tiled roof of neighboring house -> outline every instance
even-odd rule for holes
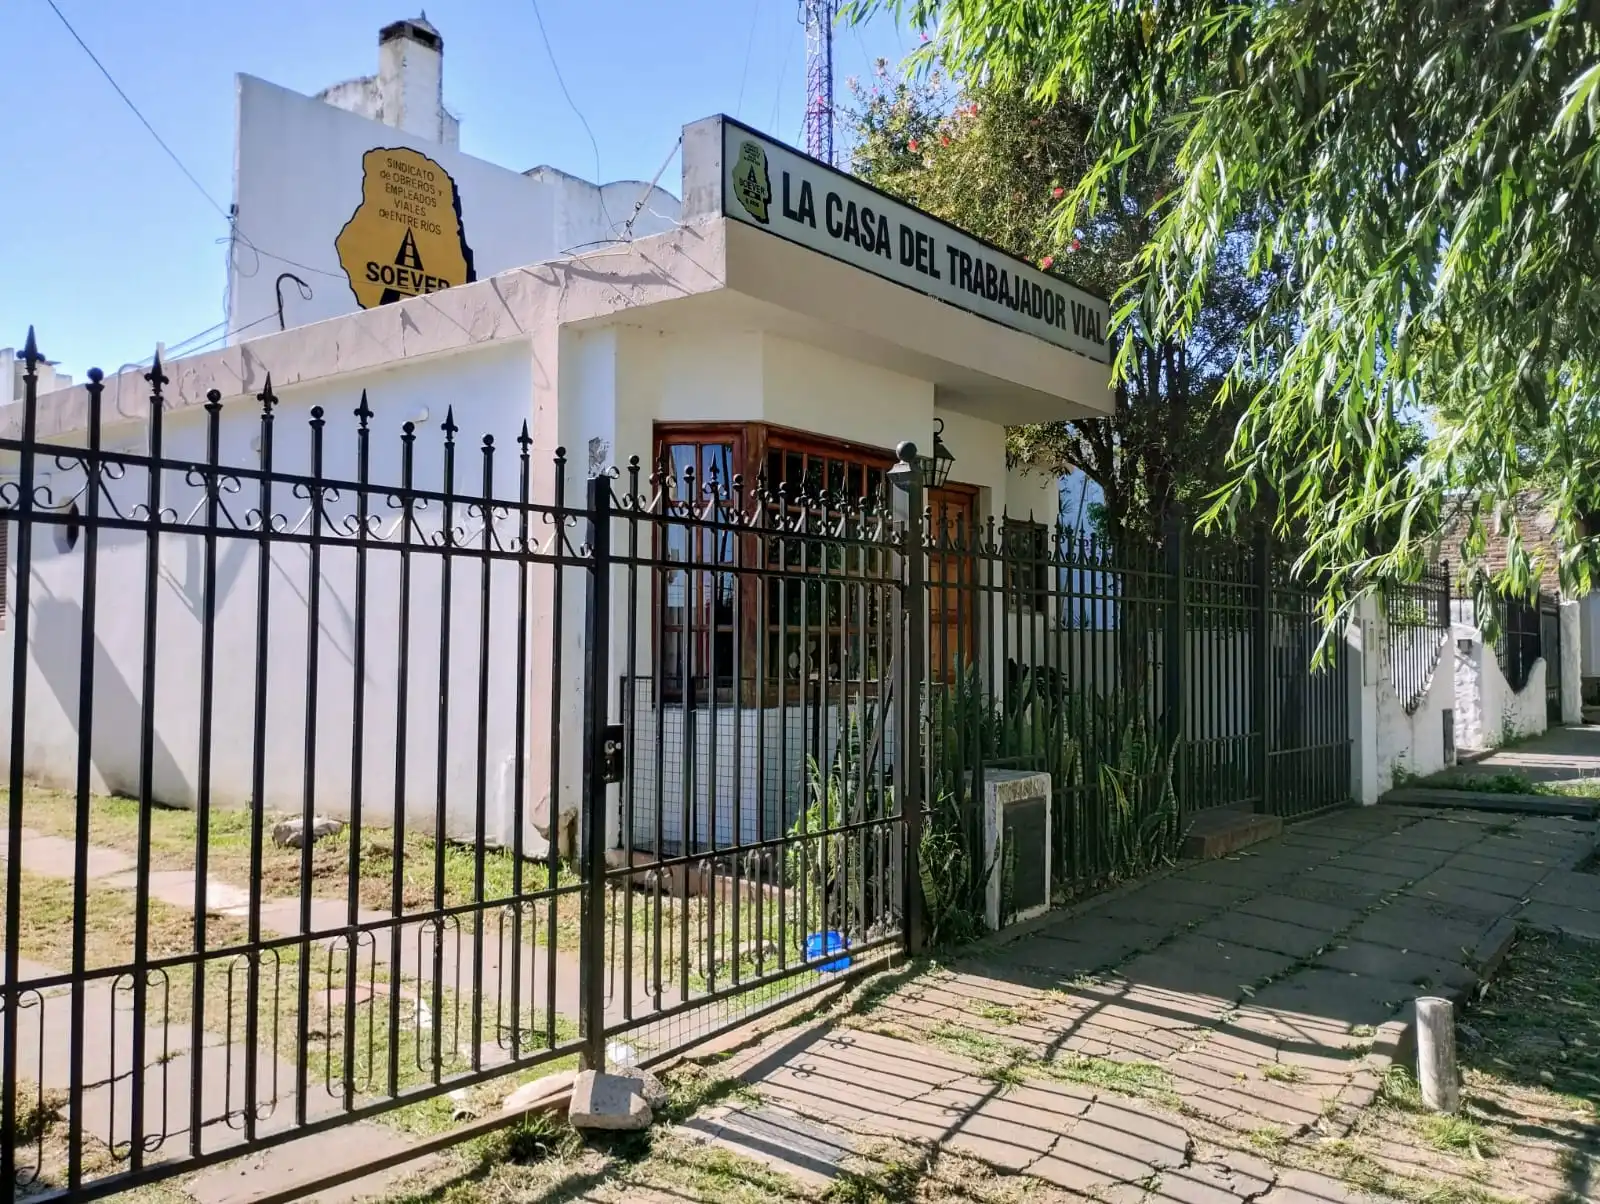
[[[1553,594],[1559,592],[1558,562],[1561,548],[1554,532],[1554,518],[1542,495],[1529,491],[1519,495],[1507,518],[1513,519],[1527,553],[1534,562],[1540,589]],[[1509,524],[1497,521],[1504,513],[1497,508],[1495,512],[1484,516],[1486,542],[1480,566],[1492,574],[1504,569],[1508,560],[1508,535],[1502,533],[1502,526],[1509,528]],[[1451,505],[1447,501],[1445,525],[1440,537],[1440,553],[1455,569],[1462,557],[1461,544],[1468,530],[1465,515],[1458,512],[1452,516]],[[1458,582],[1475,565],[1460,565],[1455,574]]]

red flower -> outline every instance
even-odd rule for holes
[[[1081,241],[1077,239],[1073,239],[1071,246],[1072,251],[1078,251],[1081,247]]]
[[[941,145],[946,147],[950,144],[950,140],[948,136],[941,136]]]
[[[1052,256],[1046,255],[1039,263],[1040,270],[1048,270],[1053,266],[1054,260]]]
[[[969,111],[972,116],[976,116],[978,113],[978,104],[975,102],[970,105]]]
[[[918,151],[919,143],[917,139],[914,138],[908,141],[908,149],[912,152]]]
[[[1052,188],[1052,197],[1059,200],[1064,194],[1064,189],[1059,186]]]

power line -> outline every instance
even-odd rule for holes
[[[235,236],[259,256],[264,256],[303,270],[338,279],[340,274],[299,262],[258,247],[239,226],[231,208],[226,208],[218,202],[158,132],[77,31],[54,0],[45,0],[65,28],[140,123],[198,192],[229,226]]]
[[[600,205],[608,227],[613,224],[605,203],[603,183],[600,178],[601,172],[601,161],[597,142],[588,121],[575,102],[565,82],[545,27],[537,0],[530,0],[538,29],[552,67],[553,74],[568,105],[580,122],[591,144],[595,160],[595,184],[599,192]]]
[[[129,109],[178,168],[216,211],[226,220],[231,221],[231,215],[206,189],[155,129],[76,30],[54,0],[45,1],[69,33],[86,54]]]
[[[750,0],[751,20],[747,38],[747,43],[735,112],[736,117],[742,117],[742,106],[752,54],[754,38],[762,5],[756,0]]]

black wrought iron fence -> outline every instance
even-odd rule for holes
[[[82,432],[42,440],[31,334],[20,428],[0,438],[0,526],[10,560],[4,975],[0,985],[0,1176],[43,1199],[93,1199],[398,1108],[441,1108],[441,1097],[538,1066],[662,1058],[714,1032],[880,964],[898,949],[964,937],[1025,894],[1042,906],[1173,857],[1189,815],[1223,805],[1296,815],[1347,797],[1349,746],[1341,650],[1319,669],[1313,593],[1287,579],[1268,546],[1194,548],[1179,526],[1162,543],[1118,545],[1035,520],[978,519],[973,494],[924,496],[915,448],[903,446],[893,470],[754,483],[728,473],[717,441],[681,444],[653,471],[637,460],[568,497],[566,458],[537,452],[525,426],[465,442],[449,409],[435,432],[352,396],[348,416],[281,400],[271,383],[239,402],[171,396],[159,361],[150,373],[143,446],[106,446],[101,374],[91,372]],[[1045,774],[1054,803],[1012,817],[1035,862],[996,864],[983,811],[986,783],[1018,770]],[[1037,873],[1048,832],[1052,874]]]
[[[1448,562],[1428,566],[1416,581],[1388,583],[1384,589],[1384,603],[1388,634],[1388,665],[1389,679],[1407,714],[1413,714],[1426,698],[1451,633],[1450,580]]]
[[[1533,664],[1542,657],[1542,634],[1538,600],[1530,601],[1518,598],[1502,598],[1496,603],[1497,633],[1494,648],[1497,661],[1511,689],[1519,692],[1527,686]]]
[[[427,1108],[445,1094],[580,1052],[578,881],[531,824],[535,798],[569,785],[548,738],[562,711],[561,648],[575,633],[558,606],[564,575],[587,579],[592,561],[558,485],[565,465],[534,454],[528,436],[461,442],[451,413],[430,433],[375,412],[363,394],[339,415],[314,406],[286,424],[270,377],[253,401],[176,406],[158,358],[149,374],[144,448],[107,447],[101,373],[89,373],[85,429],[57,442],[40,439],[32,335],[20,433],[0,439],[0,517],[11,527],[4,958],[0,1178],[40,1197],[97,1197],[398,1108]],[[52,839],[72,850],[68,859],[43,855]],[[222,452],[253,444],[253,463]]]

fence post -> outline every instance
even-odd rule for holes
[[[1181,807],[1188,799],[1190,785],[1184,775],[1187,767],[1183,744],[1186,727],[1186,709],[1188,682],[1186,673],[1187,651],[1187,517],[1179,507],[1166,515],[1165,545],[1166,573],[1172,578],[1163,634],[1163,694],[1165,734],[1171,758],[1173,787]]]
[[[1254,566],[1258,596],[1254,619],[1254,650],[1252,684],[1253,710],[1260,733],[1256,770],[1259,789],[1255,810],[1263,814],[1271,814],[1271,758],[1273,729],[1271,713],[1272,651],[1271,643],[1272,627],[1272,542],[1270,529],[1264,522],[1258,529],[1254,550]]]
[[[916,445],[908,440],[896,447],[897,463],[890,471],[894,511],[903,539],[904,570],[901,583],[900,617],[891,637],[898,641],[899,691],[896,788],[899,795],[904,842],[902,862],[904,932],[908,953],[919,954],[924,944],[924,903],[920,874],[920,847],[924,799],[922,724],[928,630],[927,592],[925,586],[924,489]]]
[[[582,1061],[588,1069],[605,1069],[605,832],[607,779],[606,748],[611,607],[610,522],[610,477],[601,473],[589,478],[587,494],[589,569],[585,616],[584,709],[582,744],[583,783],[580,812],[582,880],[580,978],[580,1028],[583,1041]],[[551,799],[552,816],[559,800]]]

